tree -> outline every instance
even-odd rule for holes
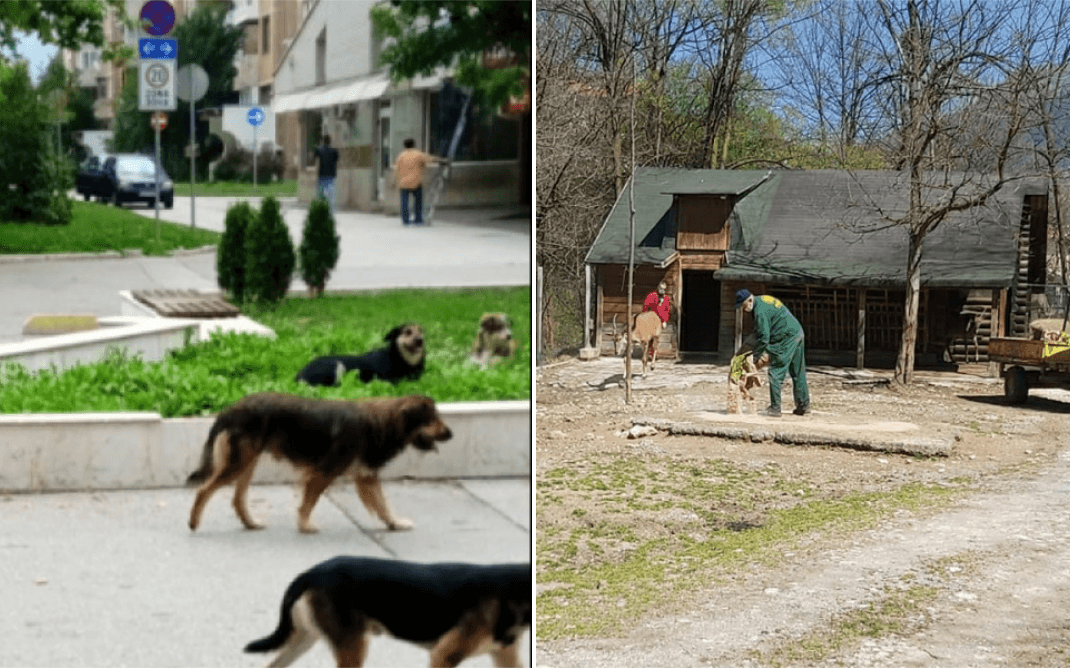
[[[231,102],[234,96],[233,85],[236,72],[233,62],[242,44],[243,34],[241,28],[226,25],[224,18],[227,7],[218,3],[198,4],[194,11],[177,24],[173,34],[179,45],[177,69],[191,63],[199,65],[206,71],[210,82],[206,96],[196,103],[199,108],[219,106]],[[126,79],[126,84],[116,102],[114,145],[116,151],[144,151],[153,147],[155,142],[154,133],[149,121],[152,112],[140,112],[138,101],[138,72],[131,68]],[[185,151],[189,145],[190,120],[188,104],[179,104],[174,112],[169,112],[169,126],[161,132],[161,158],[166,171],[173,176],[189,173],[189,163]],[[208,136],[208,123],[197,121],[196,126],[196,142],[204,141]],[[202,159],[199,169],[206,170],[207,159]]]
[[[233,300],[240,303],[244,301],[247,292],[245,279],[247,259],[246,244],[246,233],[258,215],[246,200],[241,200],[227,209],[225,220],[225,228],[218,247],[217,258],[217,281],[219,286],[231,295]]]
[[[511,98],[523,95],[523,83],[527,78],[530,59],[531,31],[531,3],[527,0],[492,0],[405,2],[401,0],[393,0],[389,6],[377,6],[370,12],[378,33],[393,40],[382,51],[381,60],[389,66],[392,78],[399,79],[431,74],[438,67],[454,68],[458,83],[474,90],[477,100],[488,109],[497,109]],[[501,53],[515,58],[505,67],[485,68],[481,58],[487,53]]]
[[[1040,73],[1034,63],[1052,57],[1033,48],[1041,30],[1055,29],[1038,25],[1034,2],[968,0],[958,6],[929,0],[910,0],[899,6],[880,0],[873,44],[881,60],[876,79],[868,84],[878,90],[879,109],[887,122],[886,145],[891,165],[902,172],[908,200],[900,212],[880,211],[881,217],[890,225],[904,227],[909,237],[903,326],[894,378],[897,383],[911,383],[913,376],[921,282],[922,251],[925,239],[943,223],[949,214],[984,205],[1010,180],[1025,175],[1009,173],[1011,153],[1017,150],[1017,140],[1031,124],[1029,94]],[[1011,20],[1024,14],[1033,17],[1020,30]],[[982,169],[984,159],[988,161],[988,172]],[[991,130],[1001,128],[998,138]]]
[[[300,272],[312,295],[320,297],[323,293],[326,282],[340,255],[340,238],[336,233],[334,218],[329,203],[323,198],[315,198],[311,204],[304,225],[302,238],[299,248],[299,258]]]
[[[279,202],[270,195],[263,200],[260,211],[247,228],[245,237],[246,257],[244,294],[246,298],[261,302],[277,303],[285,296],[290,285],[295,266],[295,252],[288,230],[281,214]]]

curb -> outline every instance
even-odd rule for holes
[[[164,419],[156,412],[121,412],[115,413],[32,414],[0,415],[0,492],[48,492],[183,487],[190,472],[197,468],[214,417]],[[437,406],[455,436],[432,453],[407,449],[381,471],[382,478],[451,479],[477,477],[530,477],[530,401],[444,403]],[[290,465],[265,456],[259,462],[253,482],[265,485],[297,482],[296,471]]]
[[[0,263],[11,263],[53,261],[68,261],[114,259],[137,258],[141,257],[150,258],[164,258],[194,255],[217,251],[217,245],[209,245],[190,249],[182,248],[175,249],[162,256],[147,256],[139,249],[129,249],[121,251],[84,252],[33,254],[9,255],[0,255]]]
[[[687,422],[675,422],[663,419],[643,418],[633,418],[633,424],[647,426],[666,431],[671,435],[699,435],[754,442],[766,442],[810,446],[833,446],[855,450],[905,454],[919,456],[950,456],[953,446],[953,439],[914,438],[890,441],[848,438],[840,435],[809,432],[706,425]]]

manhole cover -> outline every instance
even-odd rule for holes
[[[240,312],[238,308],[217,296],[206,296],[195,290],[175,290],[160,289],[156,290],[140,290],[131,292],[134,298],[150,307],[162,317],[208,318],[222,318],[238,316]]]

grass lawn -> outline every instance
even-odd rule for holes
[[[64,226],[50,226],[26,223],[0,223],[0,254],[35,254],[116,251],[127,249],[140,249],[145,255],[164,255],[176,249],[201,247],[218,243],[221,234],[163,221],[159,221],[159,242],[157,221],[107,204],[74,201],[72,205],[73,215],[71,224]]]
[[[173,352],[162,362],[147,362],[116,355],[103,362],[62,371],[48,370],[32,373],[12,364],[0,369],[0,410],[6,413],[83,412],[94,411],[156,411],[167,417],[203,415],[217,412],[245,396],[258,391],[276,391],[323,398],[356,398],[419,393],[441,402],[526,399],[530,398],[530,287],[463,290],[396,290],[316,299],[290,298],[274,309],[250,310],[247,315],[277,331],[277,340],[246,334],[221,335]],[[417,381],[402,381],[396,386],[379,379],[365,385],[349,374],[338,388],[315,388],[293,381],[295,374],[315,356],[336,353],[356,354],[384,346],[383,337],[393,327],[412,320],[422,325],[426,336],[427,357],[424,375]],[[481,314],[496,311],[508,313],[519,347],[514,357],[482,369],[468,361]]]
[[[265,184],[255,185],[251,183],[231,182],[195,182],[195,196],[213,197],[218,196],[238,196],[265,197],[271,195],[277,197],[288,197],[297,195],[297,180],[282,180],[282,181]],[[190,183],[174,181],[175,196],[190,197]]]

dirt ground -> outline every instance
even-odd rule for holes
[[[907,388],[885,383],[890,372],[811,367],[808,377],[814,412],[804,417],[793,416],[789,380],[783,390],[784,414],[780,419],[726,412],[726,366],[658,362],[656,371],[634,379],[632,404],[625,405],[620,358],[586,362],[563,357],[537,369],[538,666],[551,667],[745,667],[769,665],[883,667],[1069,667],[1069,390],[1032,388],[1026,405],[1005,405],[1002,380],[988,377],[986,365],[964,367],[958,372],[921,371]],[[845,532],[807,534],[781,546],[777,560],[746,561],[717,574],[703,570],[684,590],[669,584],[665,595],[639,597],[642,607],[633,609],[629,587],[607,609],[597,595],[585,594],[604,617],[620,606],[621,622],[589,634],[570,602],[581,590],[556,600],[565,614],[542,618],[540,594],[558,588],[542,571],[542,550],[555,530],[578,532],[623,523],[623,501],[644,498],[644,484],[616,497],[615,484],[600,483],[598,495],[587,495],[567,473],[611,471],[625,463],[667,474],[673,488],[675,468],[729,467],[765,475],[750,486],[752,502],[728,513],[725,499],[710,514],[726,528],[766,529],[785,510],[799,504],[904,491],[915,483],[955,493],[936,504],[882,512]],[[561,562],[582,571],[588,561],[614,563],[648,540],[686,536],[701,544],[716,537],[704,526],[672,520],[671,511],[685,517],[708,514],[692,492],[656,522],[637,511],[628,538],[614,553],[593,540]],[[670,434],[663,429],[632,439],[625,431],[652,420],[743,431],[744,438]],[[949,455],[929,456],[833,447],[822,442],[847,438],[878,445],[941,444]],[[792,445],[771,439],[779,433],[820,436]],[[767,406],[768,385],[754,391],[756,410]],[[803,488],[790,492],[774,490],[788,480]],[[592,590],[618,588],[612,576]]]

